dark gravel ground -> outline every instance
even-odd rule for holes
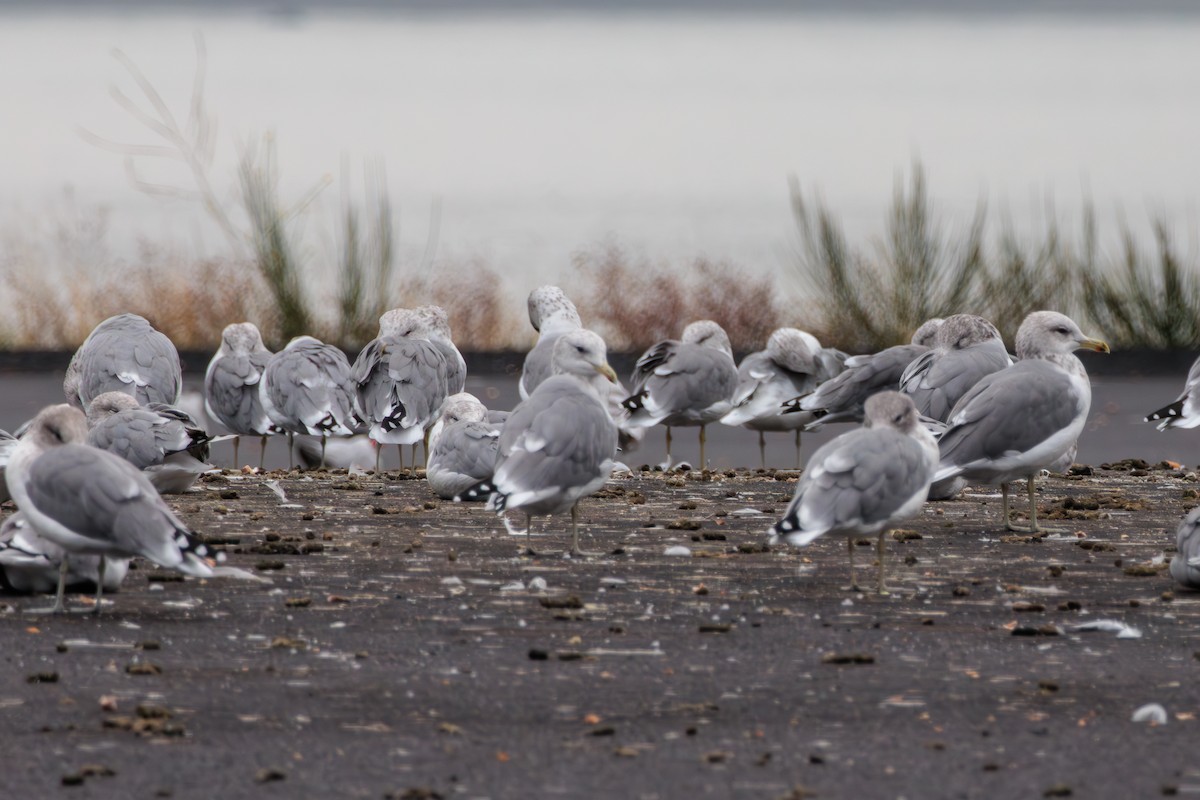
[[[795,472],[645,473],[619,479],[582,507],[584,546],[607,554],[583,561],[564,558],[564,522],[534,538],[535,558],[483,509],[437,501],[424,482],[403,475],[275,474],[291,505],[283,505],[261,477],[226,473],[173,503],[197,532],[226,546],[230,562],[274,581],[185,580],[141,562],[102,616],[40,617],[25,613],[45,598],[8,597],[0,631],[6,673],[0,699],[6,797],[684,798],[1146,797],[1200,792],[1199,596],[1175,589],[1162,563],[1181,514],[1197,500],[1196,473],[1126,464],[1040,482],[1040,508],[1066,532],[1042,538],[997,533],[998,494],[975,489],[956,502],[934,504],[889,542],[892,596],[849,594],[843,541],[825,539],[804,550],[763,549],[764,530],[790,499]],[[1140,629],[1141,638],[1070,631],[1074,624],[1113,619]],[[1168,724],[1133,723],[1134,709],[1153,701],[1166,707]],[[867,579],[872,549],[860,547],[860,572]],[[675,544],[690,548],[690,556],[664,555]]]

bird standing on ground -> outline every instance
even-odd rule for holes
[[[207,547],[198,541],[166,505],[142,473],[120,457],[84,444],[88,432],[83,413],[64,404],[41,410],[13,454],[5,477],[11,494],[33,531],[70,554],[100,555],[94,612],[100,611],[108,559],[142,556],[164,567],[206,578],[215,574],[205,559],[209,554]],[[61,561],[54,613],[65,612],[64,594],[69,568],[69,558]]]
[[[473,486],[456,499],[477,499],[489,495],[488,509],[503,513],[507,510],[523,510],[527,517],[527,537],[534,516],[558,514],[570,510],[572,535],[571,554],[583,555],[578,539],[578,501],[602,488],[611,473],[617,448],[618,433],[598,390],[600,380],[616,381],[616,377],[606,359],[606,346],[601,336],[583,329],[565,334],[555,344],[553,359],[554,376],[542,382],[507,418],[499,442],[499,454],[493,479]]]
[[[834,377],[818,359],[821,348],[815,337],[795,328],[779,328],[771,334],[764,350],[747,355],[738,367],[738,384],[732,398],[733,408],[719,420],[729,426],[741,426],[758,432],[761,467],[765,467],[765,431],[795,432],[797,469],[800,465],[801,428],[813,419],[810,415],[784,413],[783,403],[790,398],[814,391],[819,383]]]
[[[864,427],[842,434],[817,450],[810,458],[783,519],[770,529],[771,544],[781,540],[793,545],[804,545],[825,534],[846,536],[851,576],[850,589],[858,591],[854,565],[855,538],[877,534],[878,593],[885,594],[884,539],[886,532],[901,521],[917,514],[924,502],[937,464],[938,450],[932,435],[925,429],[910,398],[892,390],[873,395],[866,401]]]
[[[320,436],[322,443],[322,466],[327,436],[348,436],[354,434],[358,425],[354,417],[352,383],[350,377],[350,364],[341,350],[310,336],[302,336],[293,339],[284,349],[271,357],[259,383],[262,405],[273,425],[288,433],[289,468],[294,467],[293,442],[295,434]]]
[[[350,372],[356,413],[368,427],[368,436],[379,444],[414,445],[424,440],[426,431],[433,425],[448,394],[448,373],[450,365],[443,353],[428,337],[431,333],[426,318],[418,310],[394,309],[381,316],[378,337],[367,344],[357,357]],[[376,450],[376,472],[380,465],[380,452]],[[403,467],[403,449],[399,466]]]
[[[220,347],[208,365],[205,376],[205,408],[208,414],[235,436],[260,436],[260,471],[264,464],[267,437],[278,430],[271,422],[262,403],[260,387],[264,371],[273,354],[264,345],[259,330],[252,322],[229,324],[224,328]],[[233,438],[234,466],[237,469],[239,438]]]
[[[109,318],[97,325],[73,356],[67,368],[63,386],[68,403],[86,412],[93,398],[109,391],[120,391],[133,397],[142,405],[152,402],[178,404],[182,386],[181,366],[177,350],[167,336],[153,328],[147,320],[135,314],[121,314]]]
[[[934,478],[937,482],[960,475],[970,481],[1001,486],[1003,516],[1006,529],[1019,530],[1009,518],[1008,481],[1027,479],[1031,531],[1038,532],[1034,494],[1034,474],[1057,463],[1075,446],[1090,410],[1091,388],[1085,368],[1072,351],[1080,348],[1109,353],[1108,344],[1085,336],[1069,317],[1049,310],[1030,313],[1021,324],[1016,337],[1017,364],[984,377],[959,400],[949,416],[947,430],[939,437],[940,464]]]
[[[738,374],[728,336],[719,324],[709,320],[690,323],[684,330],[680,340],[666,340],[651,347],[637,360],[632,378],[633,393],[621,403],[629,413],[629,426],[647,427],[662,423],[666,428],[667,459],[671,459],[671,428],[677,426],[699,426],[700,467],[706,467],[706,425],[718,420],[731,410],[733,393],[737,386]]]

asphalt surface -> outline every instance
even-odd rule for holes
[[[1200,793],[1200,628],[1200,595],[1175,589],[1165,569],[1176,523],[1197,496],[1196,472],[1136,467],[1042,481],[1040,510],[1066,533],[1041,539],[997,532],[998,495],[971,490],[959,501],[932,504],[888,545],[891,596],[848,592],[844,541],[825,539],[804,550],[764,549],[764,530],[790,499],[795,473],[642,473],[621,478],[582,505],[583,545],[606,555],[570,560],[562,519],[532,539],[534,557],[483,508],[439,501],[422,480],[339,474],[220,475],[172,503],[197,532],[227,550],[228,562],[272,581],[186,579],[141,562],[100,615],[37,616],[46,598],[4,596],[0,633],[5,670],[0,706],[6,794],[11,797],[730,798],[1135,797]],[[1137,628],[1139,639],[1071,628],[1101,618]],[[1167,724],[1132,723],[1134,711],[1148,702],[1164,706]],[[869,583],[873,549],[859,546],[860,581]],[[275,477],[288,502],[266,487]]]

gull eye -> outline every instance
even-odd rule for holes
[[[1061,334],[1065,335],[1069,335],[1070,331],[1064,326],[1060,325],[1054,329],[1055,332]]]
[[[576,345],[575,348],[576,349],[578,353],[582,354],[586,353],[586,349],[582,346]]]

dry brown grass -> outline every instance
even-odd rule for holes
[[[432,304],[443,307],[448,315],[455,343],[461,350],[494,351],[511,347],[521,338],[523,306],[513,302],[503,288],[504,281],[499,273],[478,259],[462,262],[439,262],[432,276],[403,279],[404,288],[397,299],[396,306],[407,307]]]
[[[100,320],[125,311],[142,315],[182,349],[214,349],[219,342],[222,328],[232,322],[269,318],[262,300],[262,291],[249,266],[214,260],[188,266],[143,264],[90,270],[71,270],[64,276],[54,270],[10,269],[4,277],[15,298],[4,336],[12,348],[55,349],[76,347]]]
[[[684,268],[654,262],[632,254],[611,239],[595,247],[578,252],[573,260],[583,285],[577,299],[582,318],[605,337],[611,350],[639,350],[666,338],[677,338],[688,323],[701,319],[713,319],[726,329],[735,350],[760,350],[772,331],[783,324],[783,315],[771,277],[754,277],[730,262],[697,257]]]

